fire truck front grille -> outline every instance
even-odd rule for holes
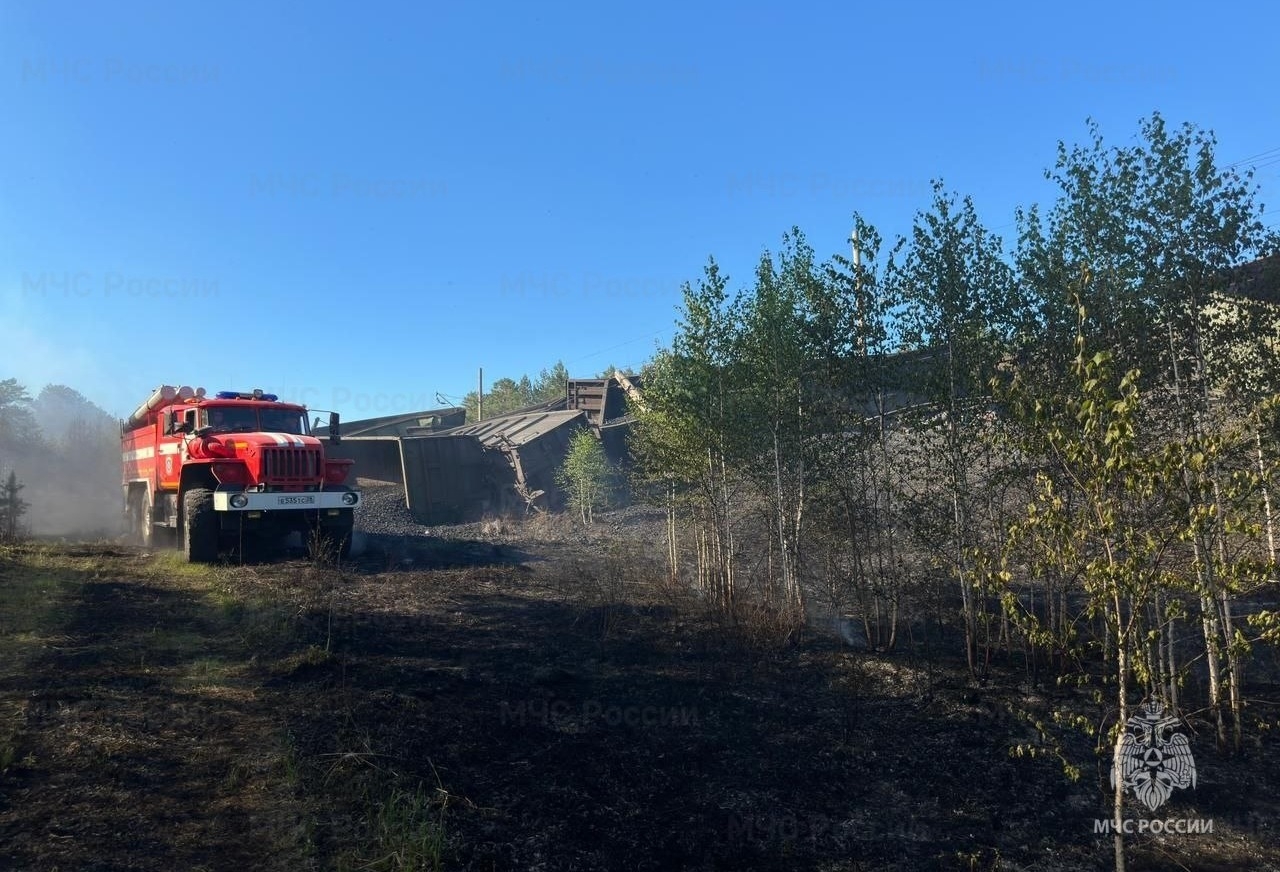
[[[306,448],[271,448],[262,450],[262,474],[265,484],[313,484],[320,478],[320,454],[317,450]]]

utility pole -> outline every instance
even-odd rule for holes
[[[478,376],[477,405],[477,421],[483,420],[483,368],[480,366]]]

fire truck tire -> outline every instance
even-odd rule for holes
[[[137,491],[130,493],[127,499],[126,517],[130,544],[140,544],[141,509]]]
[[[214,508],[212,491],[204,488],[193,488],[184,495],[184,513],[183,536],[184,551],[188,562],[197,563],[213,562],[217,559],[219,534],[218,519]]]
[[[128,510],[127,514],[129,539],[131,543],[146,548],[153,547],[151,507],[147,499],[145,491],[135,489],[128,497]]]
[[[154,531],[153,514],[153,508],[151,502],[145,493],[139,496],[141,501],[139,528],[137,532],[139,544],[145,548],[152,548],[156,544]]]

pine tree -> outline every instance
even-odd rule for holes
[[[8,477],[3,486],[0,486],[0,539],[7,541],[13,541],[18,538],[22,528],[20,522],[28,507],[27,503],[19,497],[20,492],[26,486],[18,480],[16,471],[11,470]]]

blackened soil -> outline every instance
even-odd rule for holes
[[[156,557],[124,549],[87,560],[94,568],[62,573],[53,626],[10,640],[2,700],[22,721],[12,736],[16,758],[0,778],[0,867],[44,869],[396,868],[379,837],[377,810],[396,789],[426,797],[432,822],[443,822],[445,869],[618,869],[1103,869],[1111,863],[1111,841],[1094,834],[1107,774],[1085,736],[1063,750],[1083,766],[1080,781],[1068,781],[1054,756],[1018,757],[1012,749],[1037,737],[1021,712],[1046,717],[1071,703],[1020,689],[1012,673],[986,686],[971,684],[956,661],[919,652],[866,654],[814,634],[783,646],[713,618],[692,599],[590,562],[437,542],[429,547],[370,548],[349,571],[318,568],[298,560],[218,570],[205,579],[156,572]],[[1263,869],[1280,867],[1272,786],[1280,773],[1266,744],[1229,759],[1195,736],[1198,788],[1177,794],[1160,817],[1215,819],[1213,835],[1133,836],[1131,869]],[[24,584],[30,565],[0,567],[0,585]]]

